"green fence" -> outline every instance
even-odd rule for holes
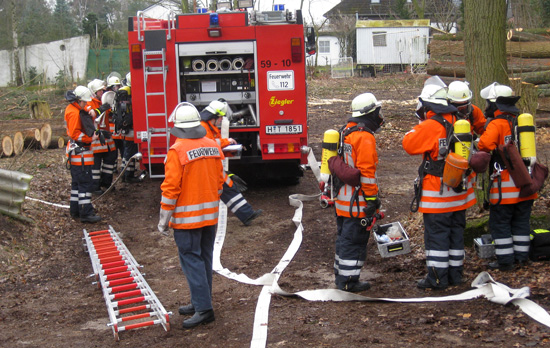
[[[89,51],[86,77],[88,81],[94,78],[104,79],[108,76],[110,72],[117,71],[124,77],[129,71],[129,54],[128,49],[108,49],[94,50],[90,49]]]

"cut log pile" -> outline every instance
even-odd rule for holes
[[[506,42],[508,75],[514,88],[520,88],[522,97],[521,103],[528,112],[533,113],[537,111],[537,97],[550,97],[550,38],[546,36],[514,31],[508,34],[509,41]],[[430,58],[428,64],[427,71],[428,75],[438,75],[444,77],[465,78],[464,42],[460,40],[444,40],[432,39],[429,45]],[[549,119],[537,120],[537,125],[549,124]],[[528,101],[524,99],[533,99]]]
[[[508,72],[511,77],[521,78],[525,82],[531,83],[537,85],[550,83],[550,41],[528,42],[521,42],[507,41],[507,58]],[[429,45],[430,57],[427,70],[428,74],[452,77],[465,77],[464,46],[463,41],[431,40]]]
[[[0,157],[7,157],[15,155],[21,155],[26,149],[56,149],[63,148],[68,140],[63,119],[50,119],[45,122],[45,120],[26,119],[22,120],[18,120],[0,121]]]

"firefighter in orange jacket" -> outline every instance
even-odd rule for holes
[[[108,189],[112,182],[115,163],[117,156],[115,144],[111,134],[109,125],[110,121],[110,105],[106,103],[103,105],[101,99],[105,90],[105,83],[103,80],[95,79],[88,84],[88,87],[92,93],[92,100],[86,104],[85,109],[93,119],[97,119],[99,116],[103,115],[101,119],[96,122],[96,128],[99,133],[100,138],[92,143],[92,149],[94,153],[94,165],[92,169],[93,185],[94,183],[93,193],[98,194],[103,194],[102,188]]]
[[[221,199],[227,206],[239,219],[245,226],[250,225],[252,221],[262,214],[262,209],[254,211],[252,207],[246,200],[238,188],[235,182],[239,183],[241,187],[246,188],[246,184],[240,178],[233,174],[229,174],[225,173],[225,180]],[[201,125],[205,128],[207,137],[216,141],[222,149],[229,145],[238,144],[233,138],[222,138],[220,130],[216,124],[231,111],[229,105],[224,101],[218,100],[214,100],[200,113],[201,117]]]
[[[474,132],[479,135],[484,134],[486,119],[481,109],[471,103],[472,93],[467,82],[459,81],[454,81],[449,84],[447,95],[449,103],[457,108],[458,111],[454,114],[460,119],[464,119],[470,122],[472,132]]]
[[[512,130],[515,119],[519,113],[519,109],[515,105],[519,97],[512,96],[512,90],[509,86],[501,85],[496,82],[481,90],[481,95],[487,102],[486,115],[488,122],[485,132],[480,138],[478,145],[480,151],[493,152],[493,165],[489,167],[494,178],[490,184],[490,205],[489,226],[495,245],[496,261],[488,263],[489,268],[498,269],[505,271],[513,269],[515,263],[521,265],[527,263],[530,243],[530,218],[533,202],[537,197],[537,193],[524,197],[520,197],[520,188],[516,187],[514,182],[508,170],[496,152],[499,145],[503,145],[512,139],[517,143],[517,139],[513,139]]]
[[[450,285],[457,285],[463,282],[464,242],[463,234],[466,223],[466,209],[477,203],[472,182],[473,175],[467,176],[462,184],[457,188],[451,188],[442,182],[445,156],[450,145],[450,130],[457,118],[453,114],[458,110],[453,106],[448,104],[446,86],[439,77],[435,76],[426,81],[419,99],[425,112],[425,121],[421,116],[421,122],[405,135],[402,142],[403,149],[410,155],[423,155],[423,161],[419,169],[419,178],[415,187],[416,196],[411,207],[415,212],[414,203],[418,204],[418,211],[423,213],[425,231],[424,235],[426,258],[426,262],[428,273],[426,277],[417,282],[417,287],[423,288],[443,289]]]
[[[206,137],[206,131],[200,124],[200,114],[192,104],[185,102],[178,104],[170,117],[175,123],[170,133],[178,138],[169,150],[165,162],[165,179],[161,185],[162,195],[158,230],[165,235],[169,225],[174,229],[174,237],[179,253],[180,263],[189,285],[191,297],[191,304],[179,308],[180,314],[193,314],[193,316],[183,322],[183,327],[188,328],[214,321],[214,312],[212,308],[212,272],[213,252],[218,216],[219,199],[224,181],[224,174],[222,161],[224,157],[221,149],[215,141]]]
[[[361,269],[366,259],[366,249],[369,237],[369,231],[366,224],[361,222],[372,218],[380,206],[376,173],[378,158],[374,134],[384,122],[381,113],[381,105],[372,93],[363,93],[353,99],[351,104],[352,114],[340,135],[342,158],[347,165],[360,171],[360,186],[354,187],[347,184],[341,187],[338,192],[335,203],[337,219],[337,237],[335,245],[335,260],[334,264],[335,282],[338,289],[351,292],[358,292],[370,289],[370,283],[359,281]]]
[[[65,96],[66,100],[70,102],[65,111],[65,121],[67,129],[67,133],[70,138],[67,148],[67,155],[71,173],[71,186],[70,213],[73,218],[80,218],[81,222],[95,223],[101,220],[99,216],[95,214],[91,201],[93,185],[92,182],[92,168],[94,164],[94,158],[91,146],[92,142],[98,139],[98,135],[96,134],[93,120],[90,116],[84,109],[85,105],[92,99],[91,91],[86,86],[77,86],[74,91],[68,91]]]

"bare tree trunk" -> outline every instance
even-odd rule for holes
[[[506,0],[464,0],[465,24],[464,46],[466,69],[466,78],[470,83],[470,87],[474,95],[474,104],[479,105],[484,105],[479,94],[480,90],[494,81],[504,84],[509,85],[507,73],[506,46]]]
[[[16,0],[11,0],[11,20],[12,26],[13,52],[13,57],[15,73],[15,84],[20,87],[23,83],[23,80],[21,72],[21,68],[19,58],[18,44],[18,40],[17,27],[18,19],[16,15]]]

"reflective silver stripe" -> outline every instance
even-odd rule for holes
[[[490,195],[490,199],[497,200],[500,198],[501,195],[502,199],[519,198],[519,191],[515,192],[503,192],[500,196],[498,192],[496,193],[491,193]]]
[[[376,184],[376,178],[370,178],[364,177],[362,176],[360,180],[362,182],[360,183],[367,184]]]
[[[422,191],[422,195],[426,197],[443,198],[447,198],[461,196],[465,194],[466,192],[457,193],[452,190],[450,190],[444,189],[442,194],[439,194],[439,191],[424,190]],[[475,196],[475,192],[473,190],[471,193],[468,193],[467,199],[468,201],[470,196]]]
[[[464,256],[465,254],[464,250],[450,249],[449,251],[449,255],[456,256]]]
[[[354,260],[343,260],[338,257],[338,255],[336,255],[335,258],[338,262],[340,265],[347,266],[362,266],[364,265],[364,261]]]
[[[78,190],[72,190],[70,191],[71,195],[78,195]]]
[[[507,188],[512,187],[516,188],[515,184],[512,179],[511,176],[509,181],[502,181],[501,183],[501,187],[503,188]]]
[[[528,252],[529,251],[529,247],[528,245],[526,246],[514,245],[513,248],[514,251],[524,252]]]
[[[239,193],[226,203],[227,206],[231,206],[233,204],[237,201],[241,199],[243,199],[243,198],[242,194]]]
[[[234,206],[231,206],[231,210],[234,214],[235,213],[243,206],[247,203],[245,200],[242,200],[240,203]]]
[[[161,198],[161,203],[167,204],[170,205],[175,205],[177,201],[177,199],[170,199],[163,196]]]
[[[221,139],[217,138],[215,140],[217,144],[221,146]]]
[[[85,199],[81,199],[77,200],[79,201],[79,204],[91,204],[91,199],[89,198],[83,198]]]
[[[509,255],[514,253],[514,251],[512,247],[504,249],[495,248],[495,254],[498,255]]]
[[[511,237],[509,238],[500,238],[494,239],[494,243],[497,245],[502,245],[511,244],[513,243],[513,239]]]
[[[449,251],[430,250],[429,250],[426,250],[426,256],[429,257],[431,256],[436,257],[448,257],[449,255]]]
[[[70,201],[76,202],[80,201],[79,200],[78,196],[71,195],[73,196],[70,197]]]
[[[217,219],[218,217],[218,212],[215,213],[202,215],[198,216],[188,217],[175,217],[173,215],[171,221],[176,224],[189,224],[210,220]]]
[[[448,208],[459,207],[463,205],[468,204],[471,200],[475,199],[475,194],[473,193],[466,198],[458,201],[444,202],[430,202],[420,201],[420,207],[423,208],[441,209]]]
[[[427,264],[428,267],[444,268],[448,268],[449,264],[449,262],[444,262],[431,260],[427,260],[426,264]]]
[[[360,274],[361,269],[346,270],[342,270],[338,268],[336,268],[338,275],[345,276],[359,276]]]
[[[462,259],[460,260],[449,260],[449,266],[455,266],[453,267],[461,266],[463,265],[463,261]]]
[[[228,186],[229,186],[229,185],[232,181],[232,179],[228,176],[227,175],[225,182]]]
[[[340,192],[343,192],[344,188],[342,188],[339,192],[336,199],[348,202],[351,200],[352,195],[352,191],[351,186],[347,185],[344,186],[347,188],[347,193],[345,194]]]
[[[349,206],[346,205],[345,207],[344,205],[337,203],[335,203],[336,210],[337,209],[342,210],[348,212],[349,212]],[[353,213],[357,213],[359,212],[359,208],[358,210],[357,205],[353,205],[352,210]]]
[[[513,235],[512,237],[513,241],[519,241],[530,242],[530,236],[526,235]]]
[[[175,213],[198,211],[206,209],[215,208],[219,206],[219,202],[217,201],[213,201],[215,202],[210,202],[193,205],[181,206],[177,206],[175,210]]]

